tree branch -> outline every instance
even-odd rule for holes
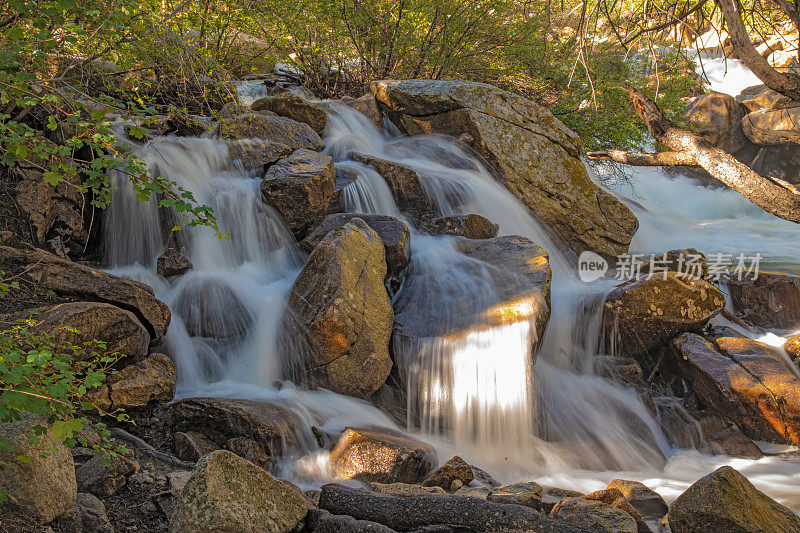
[[[688,154],[680,152],[663,152],[638,154],[620,150],[607,150],[587,153],[588,158],[594,160],[609,160],[633,166],[698,166],[697,160],[692,156]]]

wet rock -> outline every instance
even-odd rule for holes
[[[764,345],[748,339],[722,337],[713,343],[695,334],[685,333],[673,340],[672,344],[676,351],[680,369],[701,402],[736,423],[748,437],[758,440],[776,441],[788,443],[800,443],[800,381],[778,356]]]
[[[415,496],[423,494],[446,494],[446,490],[438,486],[429,486],[397,482],[393,483],[384,483],[374,482],[369,484],[372,491],[380,494],[384,494],[396,496]]]
[[[300,243],[303,249],[310,252],[322,241],[327,234],[336,229],[345,225],[355,218],[360,218],[378,234],[384,246],[387,268],[390,274],[400,273],[408,264],[410,259],[410,231],[405,223],[393,217],[385,215],[346,213],[338,213],[327,216],[317,228]]]
[[[157,273],[163,277],[168,278],[182,275],[189,271],[193,266],[190,260],[177,250],[171,247],[166,247],[157,259]]]
[[[496,487],[502,484],[492,477],[489,473],[482,469],[474,465],[471,465],[474,477],[472,484],[472,486],[486,487],[491,488]]]
[[[245,459],[267,470],[271,463],[270,457],[256,442],[249,438],[245,437],[236,437],[227,441],[225,446],[228,450]]]
[[[436,454],[432,447],[403,434],[392,430],[373,428],[347,428],[330,454],[330,464],[335,478],[356,479],[365,482],[396,483],[417,483],[431,470],[436,460]]]
[[[668,512],[668,506],[662,497],[642,483],[634,481],[619,479],[614,479],[608,485],[607,489],[617,489],[643,517],[661,518]]]
[[[350,516],[342,515],[334,515],[325,510],[319,509],[310,509],[306,521],[306,528],[310,531],[316,533],[394,533],[394,530],[380,524],[366,520],[357,520]]]
[[[61,533],[114,533],[114,529],[110,522],[106,513],[105,504],[92,494],[84,493],[78,493],[74,508],[62,515],[53,523],[55,530]]]
[[[626,498],[619,489],[613,488],[608,488],[603,490],[593,492],[583,496],[584,499],[599,501],[610,505],[625,512],[631,516],[636,523],[638,533],[652,533],[644,519]]]
[[[775,110],[791,108],[800,106],[800,102],[794,101],[788,97],[769,88],[764,88],[761,92],[748,96],[741,100],[742,105],[750,112],[762,110]]]
[[[219,339],[243,338],[252,325],[254,318],[247,306],[226,281],[211,277],[195,277],[191,279],[184,279],[172,304],[173,309],[183,319],[188,334],[192,336]]]
[[[480,215],[472,214],[466,215],[458,215],[442,217],[437,218],[431,221],[430,229],[433,234],[462,236],[471,239],[489,239],[497,236],[499,226]]]
[[[578,252],[591,248],[604,256],[615,256],[626,251],[638,223],[631,211],[612,195],[592,183],[582,162],[579,138],[544,108],[529,100],[486,84],[461,81],[427,80],[384,81],[372,82],[371,90],[393,121],[410,134],[427,133],[441,133],[457,137],[467,132],[474,139],[472,146],[492,164],[506,187],[565,242]]]
[[[56,342],[78,345],[94,340],[103,341],[106,345],[104,350],[96,349],[97,352],[118,353],[135,361],[140,361],[147,355],[150,335],[133,313],[109,304],[96,302],[67,302],[43,310],[36,315],[36,319],[43,328],[51,332]]]
[[[664,269],[681,274],[680,278],[701,279],[708,279],[708,264],[706,256],[693,247],[686,249],[682,249],[670,250],[662,254],[656,254],[652,261],[648,259],[642,266],[641,272],[644,274],[650,273],[653,277],[663,276]]]
[[[193,431],[201,433],[220,447],[231,439],[237,437],[247,437],[254,441],[271,456],[278,456],[284,451],[284,447],[296,446],[306,442],[299,420],[287,409],[266,402],[246,400],[230,400],[210,398],[191,398],[178,401],[166,407],[166,412],[163,418],[167,427],[171,430],[184,432]]]
[[[285,145],[292,150],[305,149],[317,151],[324,149],[324,144],[317,133],[308,125],[283,117],[271,114],[252,113],[239,115],[221,120],[218,129],[218,133],[221,138],[230,140],[253,139],[259,139]]]
[[[636,533],[638,530],[636,522],[628,513],[608,504],[595,500],[589,500],[582,497],[567,497],[553,507],[550,516],[561,519],[576,526],[586,528],[592,531],[612,533]]]
[[[723,429],[715,433],[707,439],[704,448],[706,453],[717,455],[724,455],[732,457],[740,457],[757,460],[762,458],[764,455],[760,448],[752,440],[748,438],[739,430],[735,427],[731,426]]]
[[[382,116],[375,97],[371,94],[366,94],[358,98],[354,98],[346,95],[342,97],[340,101],[344,104],[358,111],[366,116],[374,122],[379,128],[383,128],[383,123]]]
[[[245,170],[260,170],[264,171],[270,165],[285,157],[290,156],[293,150],[290,147],[283,143],[257,139],[243,139],[236,141],[232,141],[228,144],[229,150],[229,158],[233,161],[238,161]]]
[[[688,331],[697,331],[710,319],[723,309],[725,301],[721,292],[708,282],[696,279],[683,279],[673,272],[668,272],[666,280],[661,276],[642,277],[620,284],[606,296],[602,319],[605,338],[616,340],[618,355],[633,355],[645,353],[664,344],[677,334]]]
[[[222,531],[287,533],[293,530],[307,514],[308,506],[301,491],[290,483],[273,477],[260,467],[228,451],[219,450],[205,456],[199,461],[188,481],[178,497],[168,530],[176,533],[186,531],[198,533],[209,533]]]
[[[135,473],[139,467],[138,463],[121,455],[112,456],[108,455],[94,457],[76,470],[76,477],[79,491],[90,493],[101,498],[108,498],[125,486],[128,477]]]
[[[174,448],[176,456],[181,460],[194,463],[207,454],[220,448],[218,445],[200,433],[191,431],[185,432],[176,432],[174,436]]]
[[[643,378],[643,370],[636,359],[628,357],[604,356],[596,356],[593,361],[595,372],[599,375],[622,383],[635,384],[640,383]]]
[[[446,490],[450,490],[453,482],[457,480],[461,482],[463,486],[468,485],[474,478],[472,467],[468,464],[459,456],[454,456],[441,466],[429,476],[420,484],[424,487],[439,487]]]
[[[307,124],[320,135],[327,124],[328,114],[324,108],[312,103],[292,92],[285,92],[277,95],[256,100],[251,106],[252,111],[267,111],[272,112],[280,116],[288,118],[298,122]]]
[[[742,127],[746,136],[756,144],[765,145],[800,144],[800,107],[772,110],[764,109],[747,114],[742,121]]]
[[[690,533],[707,530],[712,523],[715,531],[738,532],[757,532],[786,533],[800,531],[800,518],[792,511],[776,502],[758,490],[739,472],[728,466],[723,466],[694,483],[670,505],[668,519],[672,533]]]
[[[139,363],[125,367],[117,373],[109,376],[107,383],[100,389],[98,396],[103,399],[100,406],[106,410],[123,409],[135,409],[144,407],[152,401],[168,401],[173,398],[177,380],[177,376],[174,364],[168,356],[160,353],[154,353]]]
[[[433,203],[421,182],[427,178],[423,173],[404,165],[376,157],[356,152],[349,152],[348,158],[366,165],[372,166],[385,180],[400,210],[413,216],[418,217],[433,212]]]
[[[320,508],[338,515],[348,515],[358,519],[368,519],[399,531],[418,530],[427,526],[446,525],[457,530],[484,531],[530,530],[545,533],[576,533],[584,530],[550,518],[536,511],[522,506],[498,504],[475,498],[435,494],[410,497],[397,497],[365,492],[335,484],[322,486],[320,501]]]
[[[524,482],[522,483],[513,483],[493,488],[486,499],[491,502],[506,504],[512,504],[521,505],[533,508],[537,510],[541,510],[541,501],[543,490],[541,486],[534,482]]]
[[[393,319],[391,304],[383,281],[386,276],[386,265],[384,247],[378,234],[361,219],[355,218],[343,226],[330,232],[314,250],[295,282],[290,293],[286,322],[284,332],[289,339],[300,339],[301,344],[293,355],[297,360],[293,373],[296,380],[313,386],[327,388],[337,393],[366,398],[386,381],[393,364],[388,351]]]
[[[24,272],[23,276],[34,282],[39,288],[52,290],[58,295],[75,297],[108,303],[132,312],[147,329],[152,339],[160,339],[166,332],[170,319],[170,311],[166,304],[155,298],[151,287],[60,258],[40,250],[23,250],[0,246],[0,267],[8,274]]]
[[[546,513],[550,513],[555,505],[565,498],[570,497],[579,497],[583,496],[583,493],[576,491],[565,489],[554,488],[550,487],[543,490],[541,502],[541,510]]]
[[[759,272],[757,278],[730,279],[728,284],[731,300],[735,314],[750,324],[767,328],[790,329],[800,325],[800,276]]]
[[[729,153],[733,153],[744,147],[746,139],[742,130],[742,120],[745,116],[746,110],[743,105],[730,95],[712,91],[694,99],[686,112],[685,117],[689,125],[689,129],[715,146]]]
[[[22,515],[33,521],[46,524],[75,506],[77,487],[73,459],[68,449],[61,442],[55,442],[49,432],[40,436],[39,445],[30,444],[29,440],[36,432],[37,426],[46,427],[46,421],[24,411],[19,420],[0,424],[0,438],[12,440],[14,448],[9,451],[0,451],[0,488],[16,499],[4,504],[4,508]],[[33,459],[26,462],[18,460],[19,456],[29,457]]]
[[[298,150],[290,156],[279,161],[269,168],[261,184],[261,191],[264,202],[274,208],[282,217],[291,231],[298,239],[302,239],[311,229],[322,221],[334,201],[335,179],[336,175],[332,157],[307,150]]]

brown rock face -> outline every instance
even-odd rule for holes
[[[639,513],[627,499],[619,489],[615,488],[608,488],[603,490],[592,492],[582,497],[589,500],[601,501],[627,513],[635,520],[638,533],[650,533],[651,530]]]
[[[158,274],[166,278],[183,275],[193,267],[191,261],[174,248],[168,246],[157,259],[157,270]]]
[[[688,108],[685,115],[691,130],[702,137],[713,145],[729,153],[733,153],[744,147],[746,142],[741,123],[746,111],[742,104],[730,95],[716,92],[711,92],[696,98]]]
[[[771,89],[764,88],[764,90],[742,100],[742,105],[751,112],[759,111],[763,109],[770,110],[777,110],[800,106],[800,103],[793,101],[788,97]]]
[[[694,279],[682,279],[673,272],[669,272],[666,281],[661,275],[648,278],[644,276],[617,286],[606,298],[602,319],[605,338],[616,342],[617,352],[621,355],[633,355],[645,353],[667,342],[676,335],[686,331],[697,331],[711,318],[724,308],[724,297],[718,289],[706,281]]]
[[[376,157],[355,152],[350,152],[347,158],[373,167],[385,180],[400,210],[417,217],[433,212],[434,206],[432,201],[425,190],[422,182],[425,178],[424,174],[404,165]]]
[[[747,277],[741,280],[733,279],[729,280],[729,288],[731,300],[736,314],[745,321],[754,325],[769,328],[790,329],[800,325],[800,276],[760,272],[756,280]]]
[[[660,518],[666,514],[668,510],[668,506],[661,496],[640,482],[619,479],[615,479],[606,487],[609,489],[617,489],[642,516],[649,517]]]
[[[361,219],[355,218],[343,226],[330,232],[313,251],[291,290],[284,330],[287,338],[298,340],[296,367],[291,370],[300,382],[329,389],[342,394],[365,397],[373,393],[386,381],[393,364],[388,351],[393,319],[391,304],[383,281],[386,275],[386,264],[383,244],[378,234]]]
[[[474,474],[471,466],[458,456],[454,456],[441,466],[423,481],[421,485],[425,487],[440,487],[446,490],[450,490],[454,481],[458,480],[465,486],[469,484],[474,478]]]
[[[305,149],[317,151],[324,149],[324,144],[317,133],[308,125],[297,122],[291,119],[272,114],[250,113],[220,120],[218,132],[221,138],[230,140],[251,139],[258,139],[286,145],[292,150]]]
[[[342,103],[358,111],[366,116],[374,122],[379,127],[383,126],[382,116],[375,97],[371,94],[366,94],[356,99],[349,96],[344,96],[340,99]]]
[[[545,109],[522,97],[485,84],[459,81],[406,80],[402,81],[374,81],[370,90],[398,125],[410,134],[427,133],[442,133],[458,137],[466,133],[474,139],[472,146],[491,162],[506,187],[565,242],[578,252],[589,249],[606,256],[615,256],[626,251],[638,224],[632,212],[612,195],[592,183],[582,162],[579,138]]]
[[[747,114],[742,121],[742,127],[746,136],[756,144],[765,145],[777,145],[800,144],[800,107],[772,110],[764,109]]]
[[[395,483],[417,483],[429,472],[436,460],[435,451],[428,445],[391,430],[372,428],[347,428],[330,455],[330,460],[334,475],[339,478],[356,479],[366,482]]]
[[[561,519],[574,525],[586,528],[590,531],[609,533],[636,533],[638,528],[635,520],[626,512],[606,503],[596,500],[589,500],[582,497],[567,497],[554,506],[550,513],[551,517]]]
[[[264,170],[268,164],[270,165],[282,158],[291,155],[293,150],[285,144],[266,140],[256,139],[243,139],[235,141],[228,142],[229,152],[229,158],[233,161],[238,161],[245,170],[259,169]]]
[[[139,363],[125,367],[116,374],[110,376],[106,385],[101,388],[97,395],[102,398],[100,406],[107,410],[111,410],[119,408],[132,409],[144,407],[151,401],[168,401],[173,399],[177,376],[173,361],[166,355],[159,353],[154,353]]]
[[[449,235],[460,236],[472,239],[489,239],[497,236],[499,227],[481,215],[473,214],[461,215],[441,217],[433,220],[430,225],[431,233],[442,235]]]
[[[272,112],[280,116],[288,118],[298,122],[308,124],[312,129],[318,133],[322,133],[327,123],[327,111],[323,108],[310,102],[299,96],[291,92],[285,92],[274,96],[258,99],[251,106],[252,111],[267,111]]]
[[[300,244],[304,250],[311,252],[324,238],[331,231],[345,225],[355,218],[360,218],[378,234],[384,246],[387,267],[389,274],[397,274],[407,266],[410,259],[410,232],[405,223],[393,217],[384,215],[345,213],[338,213],[327,216],[321,224],[308,236]]]
[[[756,444],[735,427],[730,427],[724,428],[710,436],[705,443],[705,452],[718,455],[727,455],[733,457],[741,457],[753,459],[760,459],[765,455]]]
[[[786,340],[783,346],[783,348],[791,358],[795,359],[800,358],[800,335],[796,335]]]
[[[205,455],[221,448],[217,444],[199,433],[191,431],[185,432],[176,432],[174,436],[174,448],[176,456],[180,459],[189,462],[196,462]]]
[[[270,167],[260,185],[264,202],[274,208],[283,218],[289,228],[298,239],[302,239],[311,229],[322,221],[334,200],[335,180],[336,175],[332,158],[307,150],[300,150]]]
[[[670,505],[668,520],[672,533],[694,533],[700,531],[714,531],[736,533],[764,532],[777,533],[787,533],[800,531],[800,518],[789,509],[776,502],[758,490],[739,472],[728,466],[723,466],[694,483]]]
[[[713,343],[695,334],[686,333],[674,339],[672,343],[679,358],[678,363],[684,375],[701,401],[738,425],[748,437],[755,439],[800,444],[800,381],[780,359],[766,346],[748,339],[724,337],[718,339]]]

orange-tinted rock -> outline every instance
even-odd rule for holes
[[[582,497],[588,500],[594,500],[603,502],[619,509],[629,514],[636,522],[638,533],[650,533],[650,529],[640,514],[626,498],[620,490],[616,488],[608,488],[606,489],[597,491],[587,494]]]
[[[668,510],[668,506],[662,497],[657,493],[640,482],[620,479],[615,479],[606,487],[609,489],[617,489],[631,504],[641,515],[648,517],[655,517],[659,518],[665,515]]]

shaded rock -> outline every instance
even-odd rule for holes
[[[715,146],[729,153],[733,153],[744,147],[746,139],[742,130],[742,120],[746,112],[745,107],[733,97],[729,95],[713,91],[695,98],[687,109],[685,117],[688,122],[689,129]]]
[[[202,457],[207,454],[221,448],[212,441],[200,433],[191,431],[185,432],[176,432],[174,436],[174,448],[176,456],[180,459],[189,462],[195,463]]]
[[[390,274],[400,273],[408,264],[410,259],[410,231],[405,223],[393,217],[385,215],[346,213],[338,213],[327,216],[319,226],[299,244],[303,249],[310,252],[322,241],[327,234],[336,229],[345,225],[353,219],[360,218],[378,234],[384,246],[387,268]]]
[[[357,520],[350,516],[342,515],[334,515],[325,510],[319,509],[310,509],[306,521],[306,527],[309,531],[317,533],[393,533],[394,530],[380,524],[366,520]]]
[[[589,500],[582,497],[567,497],[554,506],[550,514],[551,517],[558,518],[568,523],[594,531],[613,533],[634,533],[638,531],[636,522],[628,513],[608,504],[595,500]]]
[[[791,144],[800,144],[800,107],[772,110],[764,109],[747,114],[742,121],[742,127],[745,134],[750,140],[757,144],[764,145]]]
[[[285,92],[277,95],[256,100],[251,106],[252,111],[267,111],[272,112],[280,116],[289,118],[298,122],[307,124],[318,133],[322,133],[327,123],[328,117],[327,111],[323,108],[310,102],[294,93],[290,92]]]
[[[513,483],[493,488],[486,499],[491,502],[506,504],[512,504],[521,505],[541,510],[542,487],[534,482],[524,482],[522,483]]]
[[[497,236],[499,226],[480,215],[472,214],[466,215],[458,215],[442,217],[437,218],[431,221],[430,227],[431,233],[441,235],[452,235],[465,237],[471,239],[489,239]]]
[[[759,272],[756,279],[747,277],[740,280],[735,278],[730,279],[728,285],[735,314],[750,324],[767,328],[791,329],[800,326],[800,276]]]
[[[343,226],[330,232],[313,251],[291,289],[284,335],[292,339],[300,339],[301,344],[293,355],[296,359],[293,375],[297,381],[352,396],[366,397],[373,393],[386,381],[393,364],[388,351],[393,319],[391,304],[383,281],[386,276],[386,265],[384,247],[378,234],[361,219],[355,218]]]
[[[106,513],[105,504],[92,494],[78,492],[75,507],[60,517],[53,523],[55,530],[61,533],[114,533],[114,529],[110,522]]]
[[[356,479],[365,482],[396,483],[417,483],[430,471],[436,460],[436,454],[432,447],[393,430],[373,428],[347,428],[330,454],[330,464],[335,478]]]
[[[407,166],[384,159],[356,152],[350,152],[347,157],[352,160],[373,167],[385,180],[400,210],[413,216],[418,217],[433,212],[434,208],[433,202],[426,192],[422,182],[426,178],[425,174]]]
[[[656,255],[653,262],[648,261],[643,264],[641,270],[642,274],[646,274],[650,273],[653,277],[663,277],[664,269],[680,274],[678,278],[703,279],[708,279],[708,264],[707,259],[704,254],[693,248],[679,249],[667,251],[663,254]]]
[[[332,157],[307,150],[298,150],[290,156],[279,161],[269,168],[261,184],[261,191],[264,202],[274,208],[282,217],[291,231],[298,239],[302,239],[311,229],[322,221],[331,206],[334,199],[335,179],[336,175]]]
[[[253,324],[254,317],[243,301],[225,280],[212,277],[194,277],[180,285],[172,303],[173,310],[183,319],[187,332],[191,336],[219,339],[239,338],[245,335]]]
[[[0,488],[16,499],[4,504],[10,511],[19,513],[32,521],[46,524],[75,506],[77,487],[74,464],[69,450],[60,442],[55,442],[49,432],[40,436],[39,445],[32,445],[28,440],[35,435],[37,426],[46,426],[46,421],[26,412],[22,412],[20,420],[0,424],[0,438],[12,440],[13,449],[9,451],[0,451]],[[33,458],[28,462],[22,462],[16,458],[22,456]]]
[[[177,499],[169,528],[171,532],[191,531],[197,533],[226,531],[284,533],[291,532],[307,514],[308,506],[300,490],[288,482],[274,478],[263,469],[229,451],[219,450],[204,456],[198,463]]]
[[[631,384],[641,383],[643,377],[643,369],[636,359],[628,357],[604,356],[596,356],[593,361],[594,370],[599,375],[619,382]]]
[[[271,114],[249,113],[222,119],[219,124],[218,133],[221,138],[230,140],[253,139],[259,139],[285,145],[292,150],[305,149],[317,151],[324,149],[324,144],[317,133],[308,125],[283,117]]]
[[[109,376],[107,383],[92,395],[100,399],[99,406],[105,410],[142,408],[152,401],[168,401],[173,398],[177,380],[177,376],[174,364],[168,356],[160,353],[154,353],[139,363],[125,367],[117,373]]]
[[[571,533],[585,530],[552,519],[524,506],[498,504],[475,498],[435,494],[410,497],[397,497],[365,492],[335,484],[322,486],[319,507],[337,515],[348,515],[358,519],[368,519],[399,531],[407,531],[428,526],[447,524],[450,528],[478,531],[530,530],[545,533]]]
[[[607,489],[617,489],[642,516],[659,518],[664,516],[668,510],[668,506],[662,497],[657,493],[640,482],[620,479],[614,479],[608,485]]]
[[[491,488],[496,487],[502,484],[492,477],[489,473],[482,469],[474,465],[471,465],[474,477],[472,484],[474,486],[479,486]]]
[[[89,302],[69,302],[56,305],[37,314],[36,319],[43,328],[51,332],[56,342],[77,345],[96,340],[106,343],[106,350],[96,350],[111,353],[117,352],[137,362],[146,357],[151,336],[133,313],[107,303]],[[75,328],[72,332],[64,327]]]
[[[500,179],[532,212],[577,252],[592,249],[606,256],[615,256],[626,251],[637,222],[631,211],[611,194],[592,183],[582,162],[579,138],[543,107],[527,99],[486,84],[460,81],[407,80],[401,81],[384,80],[371,83],[371,91],[396,123],[409,134],[428,133],[441,133],[458,137],[467,132],[474,140],[472,146],[493,165]]]
[[[489,495],[491,494],[491,489],[487,487],[483,486],[477,487],[470,486],[466,486],[459,489],[455,491],[455,495],[459,496],[479,498],[487,501]]]
[[[800,381],[773,352],[763,345],[747,339],[722,338],[713,343],[695,334],[684,333],[671,342],[679,359],[679,367],[700,401],[738,425],[747,436],[754,439],[792,443],[800,443]]]
[[[271,463],[270,457],[256,442],[249,438],[245,437],[236,437],[227,441],[225,446],[228,450],[245,459],[267,470]]]
[[[90,493],[101,498],[108,498],[125,486],[128,477],[135,473],[139,469],[139,464],[121,455],[112,456],[104,455],[94,457],[76,470],[76,477],[79,491]],[[109,460],[110,464],[106,464]]]
[[[170,319],[170,311],[166,304],[155,298],[151,287],[60,258],[40,250],[23,250],[0,246],[0,266],[8,274],[25,271],[23,275],[31,280],[42,289],[49,289],[62,296],[70,296],[108,303],[132,312],[147,329],[152,338],[160,339],[166,332]]]
[[[343,96],[340,101],[344,104],[360,112],[373,121],[379,128],[383,128],[383,123],[382,116],[375,97],[371,94],[366,94],[358,98],[354,98],[347,95]]]
[[[773,145],[760,147],[758,151],[752,159],[747,163],[753,170],[762,175],[784,180],[794,185],[800,184],[800,145]]]
[[[170,247],[166,247],[157,259],[157,273],[166,278],[183,275],[193,267],[192,262],[180,252],[174,248]]]
[[[718,455],[726,455],[732,457],[742,457],[756,460],[761,459],[764,455],[760,448],[751,440],[735,427],[731,426],[723,429],[715,433],[707,439],[704,448],[706,453]]]
[[[376,493],[397,496],[415,496],[423,494],[446,494],[446,490],[438,486],[429,486],[405,483],[384,483],[374,482],[369,484],[371,489]]]
[[[639,513],[625,497],[620,490],[613,488],[608,488],[603,490],[592,492],[582,497],[589,500],[601,501],[625,512],[631,516],[636,523],[638,533],[650,533],[651,531],[648,525]]]
[[[474,474],[471,466],[458,456],[454,456],[441,466],[429,476],[420,484],[424,487],[439,487],[446,490],[450,490],[452,483],[456,480],[460,481],[463,486],[468,485],[474,478]]]
[[[668,519],[672,533],[693,533],[699,531],[709,531],[709,526],[713,523],[713,530],[734,533],[768,532],[775,533],[786,533],[800,531],[800,518],[792,511],[776,502],[758,490],[739,472],[728,466],[723,466],[694,483],[670,505]]]
[[[550,488],[545,488],[543,491],[540,506],[541,504],[541,511],[549,514],[555,506],[557,504],[566,497],[579,497],[583,496],[583,493],[576,491],[566,489]]]
[[[748,96],[741,100],[742,105],[750,112],[762,110],[777,110],[800,106],[800,102],[794,101],[788,97],[769,88],[764,88],[761,92]]]
[[[229,157],[232,161],[238,161],[245,170],[252,170],[259,169],[263,171],[270,165],[285,157],[290,156],[293,150],[284,143],[257,139],[244,139],[236,141],[232,141],[228,143]]]
[[[606,296],[602,319],[605,338],[615,340],[619,355],[634,355],[647,352],[665,343],[676,335],[686,331],[697,331],[710,319],[723,309],[725,301],[723,295],[716,287],[705,281],[696,279],[680,279],[675,272],[669,272],[666,280],[659,276],[650,277],[644,276],[619,285]]]
[[[165,422],[172,431],[197,431],[220,446],[236,437],[249,437],[271,456],[283,454],[284,448],[306,443],[307,438],[298,420],[289,410],[266,402],[246,400],[229,400],[210,398],[191,398],[178,401],[166,407]]]

